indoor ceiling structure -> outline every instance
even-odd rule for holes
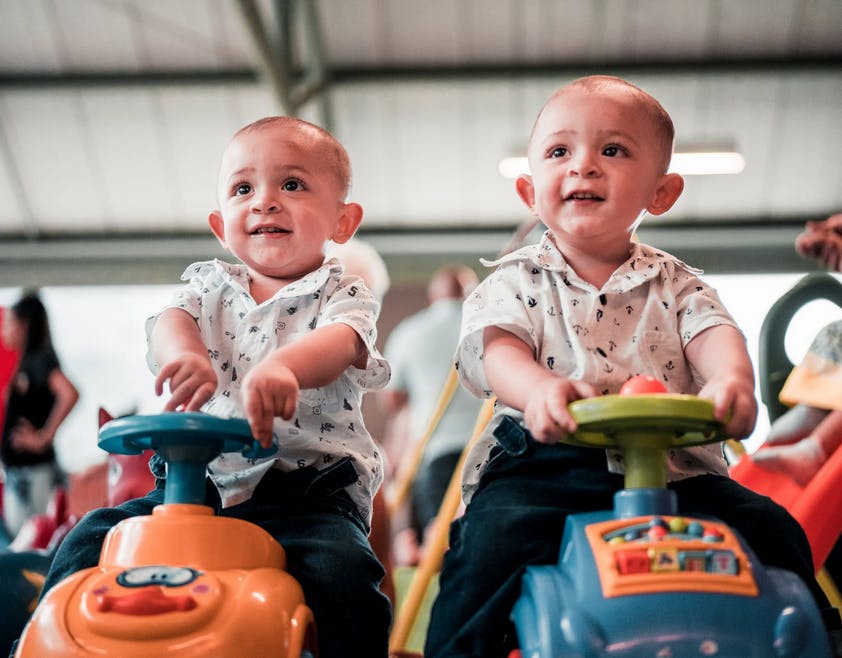
[[[652,92],[674,117],[678,144],[731,143],[745,156],[746,168],[739,175],[687,176],[685,194],[666,216],[647,220],[641,237],[713,271],[810,269],[793,253],[792,241],[804,221],[842,210],[842,1],[831,0],[0,0],[0,286],[175,281],[188,261],[221,254],[207,228],[206,216],[215,203],[215,177],[220,153],[230,134],[249,121],[271,114],[294,114],[329,128],[347,146],[354,168],[353,197],[367,212],[360,234],[382,252],[394,276],[401,277],[433,260],[495,255],[529,217],[508,180],[497,171],[501,157],[522,153],[534,116],[549,94],[566,81],[590,73],[618,74]]]

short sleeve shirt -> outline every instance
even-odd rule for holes
[[[537,361],[560,376],[586,381],[605,394],[617,393],[626,380],[641,373],[659,378],[671,393],[697,394],[703,383],[684,356],[684,347],[704,330],[717,325],[737,326],[713,290],[698,277],[700,273],[669,254],[635,242],[629,260],[617,269],[600,290],[579,277],[546,233],[538,244],[527,246],[500,259],[483,264],[497,267],[464,302],[462,330],[455,360],[463,385],[480,397],[492,397],[483,369],[483,330],[492,325],[513,333],[531,347]],[[670,450],[667,459],[668,479],[673,480],[703,473],[728,474],[720,444]],[[523,413],[499,403],[489,427],[469,455],[463,476],[463,490],[467,501],[471,496],[486,465],[495,440],[491,433],[503,414],[523,421]],[[607,451],[609,471],[623,472],[622,456],[615,451]]]
[[[274,467],[284,471],[313,466],[321,470],[341,458],[350,457],[359,477],[347,490],[363,518],[370,520],[372,499],[383,478],[382,457],[363,422],[361,407],[363,392],[384,387],[389,380],[389,367],[375,346],[379,303],[358,277],[346,276],[339,261],[330,258],[323,266],[280,290],[270,299],[258,305],[250,294],[246,267],[217,260],[192,264],[181,277],[187,284],[178,290],[165,308],[182,308],[196,320],[218,379],[217,392],[201,407],[204,412],[223,417],[244,417],[240,385],[250,369],[276,348],[291,343],[314,329],[341,322],[355,330],[368,349],[368,359],[364,370],[351,366],[328,386],[300,391],[297,413],[289,422],[276,417],[273,431],[278,450],[273,456],[250,460],[237,453],[225,453],[209,464],[208,471],[226,508],[249,498],[265,472]],[[158,315],[148,318],[146,328],[148,339]],[[147,359],[152,372],[160,370],[149,351]]]

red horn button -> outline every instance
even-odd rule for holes
[[[192,596],[170,596],[164,593],[164,588],[157,586],[149,586],[139,589],[131,594],[120,596],[110,596],[102,594],[97,596],[97,609],[101,612],[112,612],[129,615],[151,615],[162,614],[175,611],[188,611],[193,609],[198,605]]]

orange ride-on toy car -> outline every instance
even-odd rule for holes
[[[247,456],[259,450],[245,421],[184,412],[119,418],[101,427],[99,446],[112,453],[132,454],[153,448],[168,462],[164,504],[155,507],[151,516],[132,517],[116,525],[106,537],[98,566],[78,572],[53,588],[42,600],[23,632],[16,655],[20,658],[112,656],[123,658],[158,656],[201,657],[255,657],[312,658],[317,655],[315,623],[300,586],[285,570],[286,560],[283,548],[263,529],[240,519],[218,517],[203,504],[206,464],[221,452],[241,450]]]

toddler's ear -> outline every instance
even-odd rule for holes
[[[660,215],[668,211],[677,200],[683,191],[684,181],[682,177],[676,173],[669,173],[662,176],[655,193],[653,201],[646,209],[649,214],[654,215]]]
[[[219,210],[209,212],[208,221],[211,230],[223,248],[227,249],[227,245],[225,240],[224,221]]]
[[[341,244],[347,242],[354,234],[362,221],[363,215],[363,209],[358,203],[344,203],[341,208],[335,231],[331,239],[336,243]]]
[[[535,191],[531,176],[527,175],[521,175],[516,179],[515,184],[516,192],[523,202],[529,209],[532,214],[537,216],[534,208],[535,198]]]

